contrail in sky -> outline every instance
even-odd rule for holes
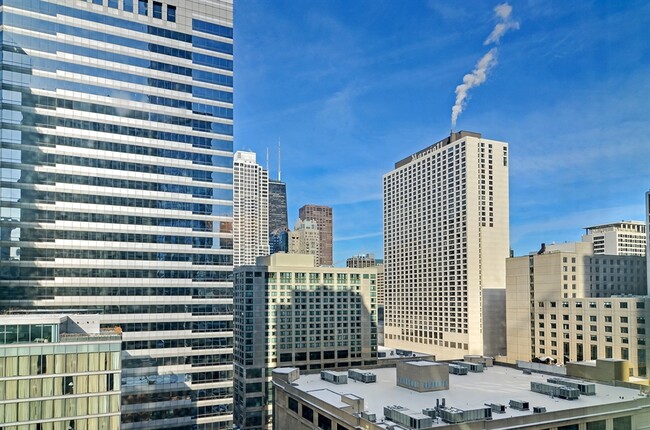
[[[463,77],[463,83],[457,86],[455,91],[456,95],[456,100],[455,104],[452,108],[451,124],[452,130],[455,128],[457,119],[464,109],[469,90],[480,85],[486,81],[488,71],[497,64],[496,58],[498,50],[495,46],[483,56],[477,63],[473,71]],[[507,2],[496,6],[494,10],[499,21],[495,26],[492,32],[484,42],[484,45],[496,44],[507,31],[511,29],[519,29],[519,23],[511,19],[512,8]]]

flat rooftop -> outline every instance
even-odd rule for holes
[[[485,403],[503,404],[507,407],[505,413],[492,413],[493,420],[534,414],[531,409],[536,406],[544,407],[550,412],[629,401],[639,398],[639,390],[605,385],[596,383],[596,395],[590,396],[582,395],[576,400],[566,400],[530,391],[530,381],[544,382],[553,375],[534,373],[527,375],[520,370],[499,366],[486,368],[482,373],[470,373],[466,375],[449,375],[449,390],[421,393],[396,386],[396,368],[368,369],[377,376],[377,383],[366,383],[349,380],[347,384],[337,385],[321,380],[319,374],[309,375],[301,375],[292,385],[338,408],[347,406],[340,400],[340,395],[353,395],[364,399],[365,410],[376,415],[378,425],[384,417],[384,406],[400,405],[420,414],[423,408],[432,408],[436,406],[436,399],[445,399],[446,406],[465,410],[485,407]],[[509,407],[509,400],[527,401],[530,405],[530,411],[520,411]],[[441,421],[436,424],[434,419],[434,427],[450,425]]]

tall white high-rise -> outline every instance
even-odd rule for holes
[[[234,156],[233,169],[233,214],[234,254],[233,259],[234,267],[245,265],[255,265],[256,257],[269,255],[268,227],[269,219],[269,188],[268,171],[256,163],[256,154],[253,152],[237,151]]]
[[[438,359],[455,359],[467,354],[488,354],[503,347],[505,332],[490,332],[486,312],[504,312],[504,305],[484,307],[484,295],[502,292],[505,287],[505,261],[509,253],[508,148],[506,143],[482,138],[480,134],[460,131],[396,163],[394,169],[383,177],[384,215],[385,317],[385,344],[389,346],[435,354]]]

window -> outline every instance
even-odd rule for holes
[[[313,410],[307,406],[303,404],[302,407],[302,417],[310,421],[311,422],[313,422]]]
[[[148,0],[138,0],[138,14],[146,16],[148,15]]]
[[[176,22],[176,6],[168,5],[167,8],[167,21],[172,22]]]
[[[297,414],[298,412],[298,401],[295,399],[291,397],[289,397],[288,400],[288,408]]]
[[[628,308],[628,303],[626,302],[620,302],[620,307],[621,309],[625,309]]]
[[[153,3],[153,18],[162,19],[162,3],[155,1]]]
[[[123,0],[123,10],[126,12],[133,12],[133,0]]]
[[[318,427],[323,430],[331,430],[332,428],[332,424],[331,419],[327,417],[320,414],[318,416]]]

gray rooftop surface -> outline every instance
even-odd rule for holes
[[[347,384],[337,385],[321,380],[319,374],[301,376],[293,385],[337,407],[341,407],[340,394],[353,394],[365,400],[365,410],[370,413],[375,413],[379,422],[384,417],[383,406],[400,405],[420,414],[423,408],[436,407],[436,399],[446,399],[446,406],[465,410],[485,407],[485,403],[503,404],[507,406],[506,413],[493,413],[493,420],[532,414],[533,406],[545,407],[549,412],[628,401],[639,397],[639,390],[610,386],[596,383],[596,396],[581,396],[576,400],[567,400],[556,398],[530,391],[530,381],[545,382],[551,376],[537,373],[526,375],[520,370],[499,366],[486,368],[482,373],[470,373],[466,375],[449,375],[450,390],[421,393],[396,386],[396,368],[373,369],[369,370],[377,375],[377,383],[366,383],[349,380]],[[509,400],[529,401],[531,411],[520,411],[509,407]],[[442,422],[436,425],[448,425]]]

